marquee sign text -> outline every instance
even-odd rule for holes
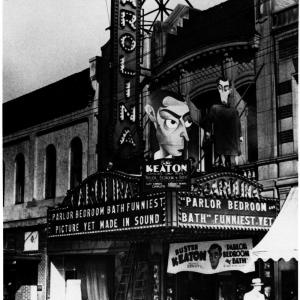
[[[108,232],[112,232],[136,229],[152,228],[164,226],[165,222],[165,207],[166,203],[165,194],[156,194],[142,198],[138,197],[134,199],[130,199],[117,201],[106,201],[99,205],[72,208],[68,207],[48,209],[47,219],[48,217],[48,236],[52,237],[78,235]]]
[[[210,197],[208,196],[216,197],[229,198],[249,198],[260,199],[261,197],[260,193],[262,189],[261,185],[238,174],[229,172],[218,172],[195,179],[192,184],[192,191],[197,192],[204,197]]]
[[[230,227],[234,228],[263,229],[267,229],[271,227],[276,217],[277,208],[275,200],[269,199],[262,200],[242,198],[238,199],[230,199],[221,196],[211,197],[204,197],[196,193],[191,192],[189,193],[179,193],[178,200],[179,220],[180,226],[187,227],[216,228],[226,228]]]
[[[101,205],[106,202],[113,199],[115,201],[126,199],[132,199],[140,195],[140,176],[134,175],[129,175],[121,172],[113,171],[106,172],[99,172],[92,175],[85,179],[79,186],[72,190],[68,191],[63,203],[64,206],[71,206],[75,207],[84,206],[96,205],[97,204]]]
[[[154,160],[150,162],[146,162],[143,167],[143,185],[144,189],[154,190],[167,189],[175,189],[186,190],[190,188],[190,166],[188,161],[179,160],[171,159],[164,159],[160,160]]]

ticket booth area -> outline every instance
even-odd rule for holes
[[[241,272],[235,271],[229,272],[224,272],[216,274],[201,274],[193,272],[182,272],[177,275],[177,281],[178,293],[177,299],[188,300],[236,300],[243,299],[244,293],[250,290],[249,284],[254,276],[254,272],[245,274]]]
[[[243,295],[252,289],[251,282],[253,278],[261,277],[262,273],[261,262],[254,263],[251,257],[251,250],[253,246],[253,242],[252,238],[239,238],[222,240],[186,242],[176,243],[171,243],[169,246],[167,285],[167,300],[236,300],[243,299]]]
[[[113,256],[107,255],[94,255],[82,254],[80,255],[55,255],[50,257],[50,290],[49,288],[50,299],[63,300],[97,300],[99,299],[104,300],[113,299],[113,285],[114,279],[113,275],[114,265]]]

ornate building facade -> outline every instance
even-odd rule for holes
[[[298,4],[291,3],[283,7],[277,1],[230,0],[204,11],[179,4],[165,22],[155,22],[149,46],[150,58],[141,65],[143,54],[139,34],[140,8],[135,1],[116,1],[112,9],[114,16],[111,29],[111,40],[102,47],[102,56],[90,60],[90,68],[3,105],[3,165],[4,277],[5,299],[59,300],[74,299],[166,299],[170,300],[213,299],[239,299],[247,291],[253,277],[260,277],[272,290],[272,300],[290,299],[297,294],[296,284],[298,271],[295,259],[287,261],[258,261],[246,270],[249,252],[267,233],[292,189],[298,187],[298,138],[297,133],[298,93]],[[189,110],[195,121],[186,132],[182,161],[177,166],[167,157],[163,164],[155,163],[154,154],[159,148],[155,124],[143,109],[157,89],[178,94],[189,104]],[[218,78],[230,82],[231,94],[229,105],[237,111],[241,127],[242,140],[237,164],[232,168],[220,166],[212,140],[207,139],[204,123],[212,107],[220,102],[217,87]],[[222,268],[210,258],[214,250],[222,264]],[[172,169],[181,174],[176,183],[168,170]],[[178,267],[190,261],[186,269]],[[161,182],[151,182],[159,176]],[[165,171],[170,177],[162,177]]]

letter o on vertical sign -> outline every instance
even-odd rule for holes
[[[134,38],[131,34],[127,33],[121,35],[119,41],[120,39],[120,44],[123,50],[127,52],[131,52],[135,50],[136,46],[136,42]]]

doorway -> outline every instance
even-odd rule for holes
[[[114,258],[111,256],[89,255],[81,256],[83,255],[68,255],[60,257],[58,256],[52,257],[50,269],[50,300],[67,300],[71,299],[74,300],[78,299],[83,300],[108,300],[113,299],[113,294]]]
[[[184,300],[242,300],[244,293],[249,291],[251,288],[249,284],[253,277],[253,273],[246,274],[236,271],[226,272],[215,274],[208,275],[191,272],[184,272],[178,273],[177,279],[177,283],[178,295],[177,299]]]

